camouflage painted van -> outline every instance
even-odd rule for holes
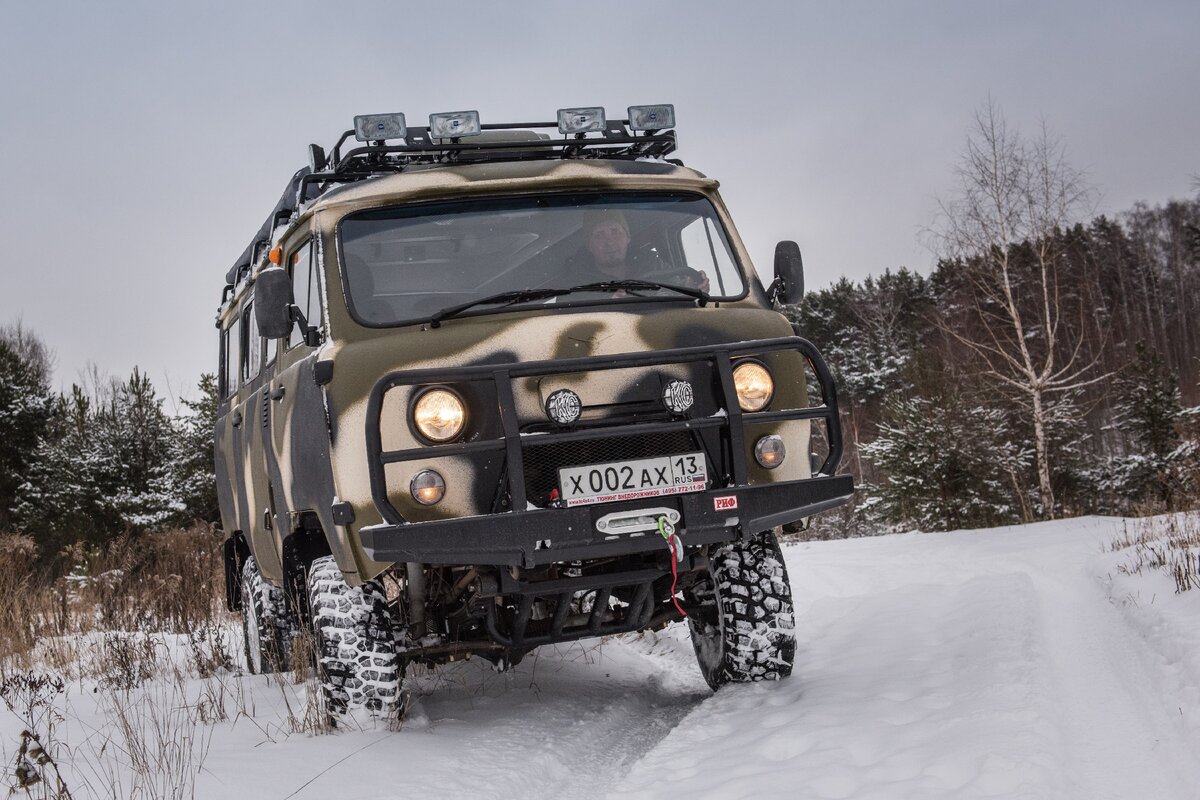
[[[243,613],[248,664],[257,671],[287,668],[296,630],[312,631],[329,711],[396,715],[405,665],[479,656],[507,666],[542,644],[658,628],[686,618],[702,673],[710,685],[787,676],[795,654],[790,590],[775,531],[845,502],[853,490],[849,477],[835,476],[842,444],[832,381],[823,359],[778,310],[804,291],[799,249],[790,241],[778,245],[772,287],[761,284],[712,179],[670,158],[675,146],[673,107],[642,106],[613,122],[598,108],[560,110],[558,123],[486,125],[472,112],[431,115],[428,126],[408,127],[402,115],[359,116],[329,154],[317,146],[228,276],[219,312],[221,401],[214,445],[230,607]]]

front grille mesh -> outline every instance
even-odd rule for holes
[[[529,500],[538,505],[544,504],[558,483],[558,472],[560,468],[655,457],[698,451],[703,449],[692,433],[685,431],[555,443],[545,445],[526,444],[523,451],[526,493]]]

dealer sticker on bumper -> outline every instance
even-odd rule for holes
[[[559,469],[561,493],[567,505],[572,506],[632,500],[703,491],[707,484],[706,460],[702,452]]]

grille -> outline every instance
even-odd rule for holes
[[[654,457],[703,450],[693,434],[685,431],[546,444],[526,444],[523,453],[526,493],[530,501],[540,505],[548,499],[550,492],[558,485],[558,472],[559,468]]]

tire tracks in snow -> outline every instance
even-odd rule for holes
[[[1178,686],[1165,684],[1152,652],[1109,603],[1094,575],[1094,556],[1120,522],[1090,519],[973,533],[918,535],[808,545],[788,549],[788,565],[797,597],[798,662],[793,678],[781,683],[726,688],[680,724],[611,791],[610,797],[984,798],[1001,797],[1076,799],[1149,797],[1170,800],[1195,797],[1200,768],[1193,740],[1175,709]]]
[[[650,634],[638,637],[619,637],[601,642],[542,648],[511,672],[499,674],[478,660],[427,671],[416,671],[405,684],[420,697],[400,733],[370,732],[344,734],[348,744],[357,737],[387,736],[388,742],[330,768],[295,798],[326,798],[334,788],[338,795],[358,798],[404,798],[445,795],[448,787],[486,789],[491,796],[562,800],[599,797],[710,694],[693,662],[684,671],[680,643],[669,636]]]

